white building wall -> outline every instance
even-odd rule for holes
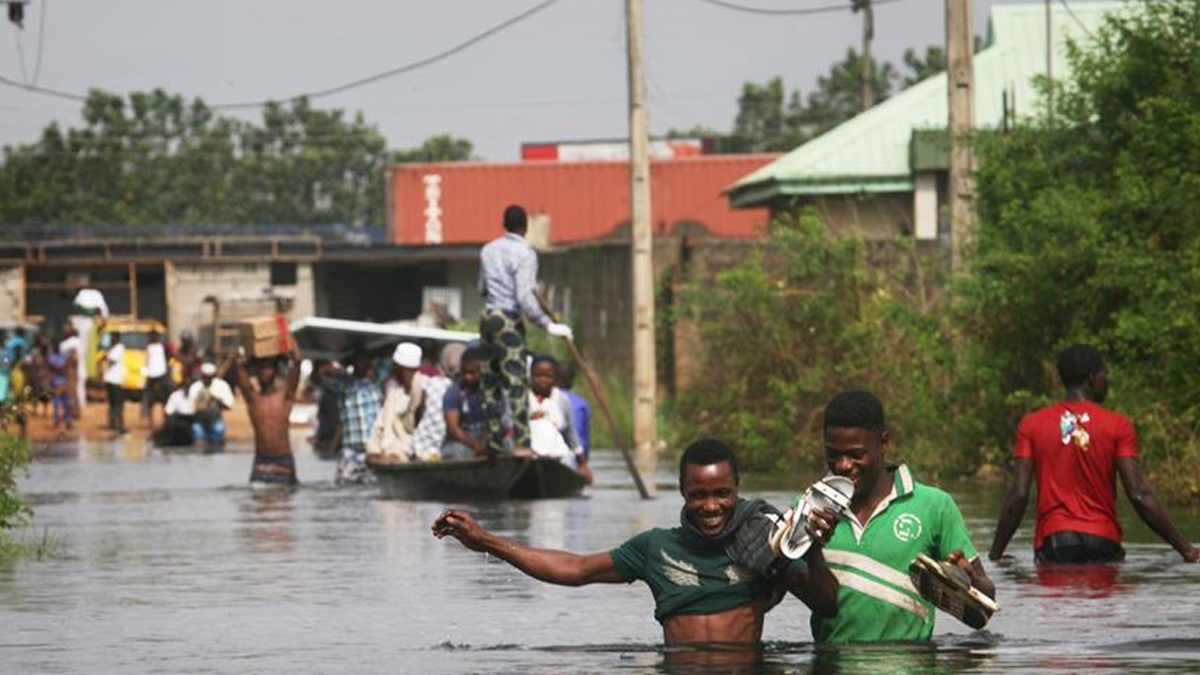
[[[315,313],[315,297],[312,267],[309,263],[296,263],[296,285],[271,286],[270,263],[176,263],[167,267],[166,276],[169,322],[174,338],[183,330],[189,330],[199,337],[201,329],[208,327],[212,319],[212,305],[204,302],[205,297],[214,296],[222,301],[222,313],[229,317],[235,310],[235,299],[265,298],[272,294],[294,298],[294,303],[288,317],[291,322]],[[272,311],[269,303],[262,303],[264,314]]]
[[[913,206],[914,220],[914,233],[917,240],[936,240],[938,233],[938,213],[937,174],[929,172],[915,173],[914,180]]]
[[[24,277],[23,268],[18,265],[11,267],[0,268],[0,323],[14,323],[24,320]]]

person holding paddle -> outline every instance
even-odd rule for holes
[[[469,513],[455,509],[446,510],[433,522],[432,531],[437,538],[453,537],[471,550],[493,554],[531,577],[553,584],[569,586],[645,581],[655,600],[655,618],[661,623],[665,644],[720,643],[758,644],[766,613],[790,591],[822,618],[838,613],[838,585],[822,557],[820,544],[812,546],[803,558],[792,561],[769,578],[752,572],[734,562],[728,549],[740,524],[760,511],[761,500],[740,499],[737,460],[732,450],[720,441],[707,439],[695,442],[684,451],[679,463],[679,487],[684,500],[680,525],[671,529],[656,528],[640,533],[612,550],[582,555],[560,550],[530,548],[484,530]],[[828,530],[812,535],[822,543],[828,536]]]
[[[530,448],[528,397],[527,352],[523,315],[544,328],[551,336],[568,339],[574,338],[570,326],[552,321],[539,305],[535,292],[538,269],[537,253],[524,239],[527,228],[527,213],[521,206],[511,205],[503,213],[503,224],[506,234],[485,245],[481,251],[481,263],[478,287],[485,304],[480,323],[481,340],[490,350],[490,367],[483,373],[483,387],[486,400],[489,435],[488,453],[497,454],[520,448]],[[510,443],[506,443],[506,432],[502,421],[505,400],[510,409],[513,436]]]

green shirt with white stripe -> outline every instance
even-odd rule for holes
[[[825,559],[840,583],[838,614],[832,618],[821,618],[814,614],[811,623],[814,640],[819,643],[835,643],[902,640],[929,640],[933,632],[935,607],[922,598],[909,581],[908,566],[921,553],[940,561],[955,550],[961,550],[968,560],[978,557],[962,515],[952,497],[944,491],[916,482],[907,467],[902,464],[895,467],[893,490],[864,525],[850,512],[845,513],[824,551]]]

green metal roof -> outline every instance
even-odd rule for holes
[[[900,192],[912,190],[911,145],[914,130],[945,130],[948,114],[947,77],[944,71],[912,86],[742,178],[725,190],[733,207],[761,206],[776,197],[785,196],[870,192]],[[1032,114],[1039,98],[1032,85],[1032,78],[1045,72],[1045,7],[1040,3],[991,7],[987,47],[975,55],[975,123],[978,128],[997,128],[1003,123],[1003,92],[1007,91],[1019,117]],[[1082,43],[1099,28],[1105,14],[1126,6],[1120,2],[1075,2],[1070,5],[1074,18],[1059,3],[1053,6],[1051,23],[1055,41],[1053,71],[1056,78],[1070,75],[1064,49],[1068,39]]]

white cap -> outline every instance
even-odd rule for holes
[[[201,374],[207,376],[214,376],[217,371],[216,365],[210,362],[206,362],[201,365],[200,370]]]
[[[417,345],[410,342],[403,342],[397,345],[392,358],[394,363],[403,368],[416,369],[420,367],[422,358],[422,349]]]

